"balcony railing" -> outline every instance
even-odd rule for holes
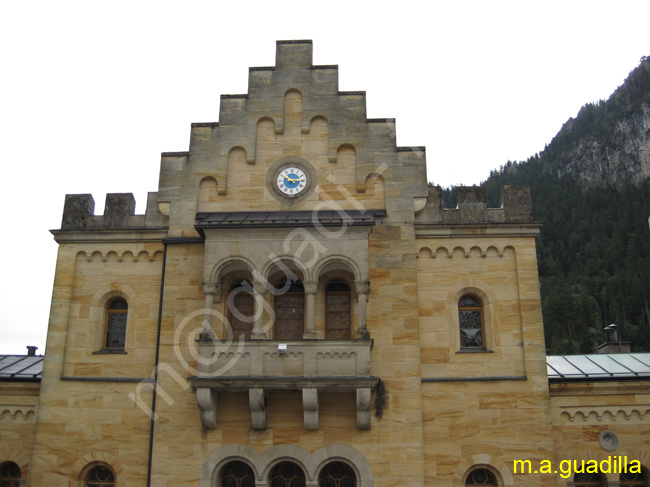
[[[199,374],[189,379],[196,390],[203,428],[212,429],[217,427],[217,392],[222,391],[248,391],[252,422],[255,429],[267,429],[266,391],[302,391],[305,429],[318,429],[318,394],[326,392],[356,391],[357,425],[359,429],[370,429],[371,394],[379,382],[378,378],[370,375],[370,355],[373,340],[249,341],[240,341],[225,345],[204,335],[197,341],[200,353]]]

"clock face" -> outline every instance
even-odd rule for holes
[[[295,196],[303,192],[307,187],[307,175],[302,169],[293,166],[291,167],[286,167],[279,172],[276,183],[279,191],[288,196]]]

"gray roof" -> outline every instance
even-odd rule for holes
[[[618,353],[614,354],[600,354],[547,356],[547,368],[549,381],[563,381],[574,380],[579,381],[592,380],[642,378],[650,378],[650,353]]]
[[[0,381],[10,380],[13,381],[40,381],[42,377],[43,365],[44,356],[16,355],[0,355]]]
[[[196,227],[199,232],[206,228],[240,228],[293,227],[310,227],[314,226],[339,227],[343,225],[360,226],[374,226],[376,217],[386,216],[386,210],[346,210],[342,211],[328,210],[318,211],[279,211],[257,212],[201,212],[197,214],[197,223]]]
[[[650,353],[618,353],[616,354],[603,354],[547,356],[547,369],[549,381],[563,381],[608,380],[639,378],[645,378],[650,379]],[[19,381],[40,381],[42,377],[43,363],[44,356],[14,355],[0,355],[0,381],[6,380]]]

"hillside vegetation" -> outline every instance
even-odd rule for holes
[[[642,58],[641,63],[608,100],[584,106],[576,118],[568,121],[543,152],[519,163],[510,162],[492,173],[485,183],[489,206],[498,206],[498,194],[503,185],[530,185],[535,219],[544,223],[537,244],[547,350],[553,354],[592,353],[596,345],[605,341],[604,327],[611,323],[617,323],[622,341],[632,341],[633,351],[650,351],[650,232],[648,219],[650,215],[650,58]],[[453,191],[446,195],[453,198]]]

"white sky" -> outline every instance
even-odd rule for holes
[[[147,191],[157,191],[160,152],[188,150],[190,123],[218,121],[219,94],[246,93],[249,66],[274,66],[276,39],[313,39],[315,64],[339,64],[341,91],[367,91],[368,118],[397,118],[398,145],[426,145],[429,181],[442,185],[479,183],[507,160],[523,160],[543,149],[569,117],[575,116],[583,104],[608,97],[645,55],[650,55],[650,1],[482,1],[318,2],[118,1],[25,0],[0,2],[0,147],[4,170],[0,200],[3,225],[0,251],[5,261],[0,287],[0,353],[24,354],[28,344],[44,349],[57,247],[48,229],[59,228],[65,193],[93,193],[97,213],[102,213],[106,192],[135,192],[138,213],[144,213]]]

